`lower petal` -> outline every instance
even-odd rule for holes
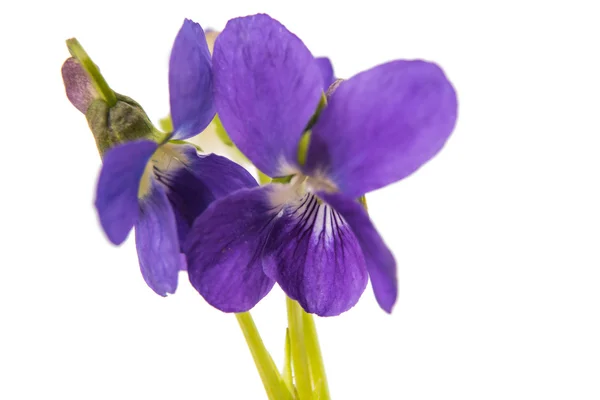
[[[215,201],[196,219],[189,233],[184,247],[187,258],[188,272],[191,283],[209,304],[224,312],[242,312],[250,310],[270,291],[275,282],[263,273],[261,254],[273,223],[280,210],[269,202],[270,185],[251,189],[242,189],[228,196]]]
[[[391,313],[392,308],[396,301],[398,292],[396,264],[393,255],[376,230],[363,207],[357,202],[338,194],[321,192],[317,194],[343,216],[354,233],[362,249],[375,295],[379,304],[386,312]]]
[[[160,186],[153,182],[149,192],[140,202],[140,216],[135,226],[137,251],[142,274],[148,286],[161,296],[165,296],[169,293],[174,293],[177,286],[179,269],[185,269],[185,260],[181,257],[175,219],[171,205],[164,191]]]
[[[139,212],[138,199],[138,193],[142,177],[147,164],[158,145],[154,142],[146,140],[141,140],[123,144],[108,151],[103,158],[103,163],[98,182],[95,204],[99,215],[100,222],[110,241],[114,244],[121,244],[127,237],[131,229],[137,221]]]
[[[290,203],[286,206],[282,216],[275,222],[270,238],[264,251],[265,261],[264,266],[266,274],[276,280],[289,297],[298,301],[306,311],[322,316],[334,316],[346,311],[357,303],[367,284],[367,275],[364,258],[357,239],[344,219],[328,205],[321,202],[315,195],[305,194],[302,198]]]

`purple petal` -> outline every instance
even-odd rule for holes
[[[359,243],[349,226],[339,214],[312,194],[308,194],[287,205],[282,216],[275,223],[264,251],[265,260],[264,264],[265,272],[269,277],[275,279],[289,297],[298,301],[306,311],[322,316],[334,316],[346,311],[357,303],[367,284],[367,273],[364,259]]]
[[[199,154],[193,146],[180,146],[181,150],[189,161],[189,165],[195,176],[207,186],[213,194],[215,198],[221,198],[237,190],[245,188],[253,188],[258,186],[257,182],[247,170],[238,164],[225,157],[214,154],[204,155]]]
[[[329,58],[325,57],[318,57],[315,59],[320,70],[323,80],[323,91],[326,91],[335,80],[333,68],[332,64]]]
[[[165,296],[169,293],[174,293],[177,287],[178,275],[179,271],[185,268],[185,260],[181,256],[174,214],[166,195],[158,183],[153,182],[149,193],[140,201],[140,213],[139,218],[135,226],[137,251],[142,274],[149,287],[161,296]]]
[[[81,112],[85,114],[90,104],[98,95],[89,76],[79,62],[73,58],[69,58],[64,63],[61,69],[62,76],[67,96],[70,102]]]
[[[313,174],[318,173],[327,175],[345,195],[353,198],[395,182],[409,175],[434,156],[442,147],[454,128],[457,112],[457,101],[454,89],[438,66],[424,61],[394,61],[365,71],[342,83],[329,99],[328,105],[322,112],[313,129],[306,162],[306,171]]]
[[[166,193],[174,208],[178,227],[178,232],[181,243],[185,241],[188,232],[194,221],[208,206],[214,200],[225,196],[237,190],[244,188],[252,188],[257,186],[255,179],[242,167],[224,157],[212,154],[208,155],[200,155],[193,146],[184,145],[166,144],[166,150],[172,154],[179,154],[178,158],[169,160],[167,168],[154,170],[157,181],[163,184]]]
[[[342,215],[354,233],[361,246],[375,296],[381,308],[390,313],[397,298],[398,290],[396,264],[393,255],[376,230],[363,207],[359,203],[340,194],[320,192],[317,194]]]
[[[213,97],[213,80],[211,66],[211,58],[204,32],[200,25],[186,18],[176,38],[171,52],[169,68],[169,81],[171,116],[175,132],[174,139],[183,139],[191,137],[203,131],[213,119],[215,112]]]
[[[263,273],[261,253],[278,210],[271,205],[268,197],[269,185],[252,189],[243,189],[214,202],[195,221],[189,233],[184,247],[187,258],[188,272],[191,283],[209,304],[224,312],[241,312],[248,311],[262,299],[273,287],[274,282]]]
[[[322,92],[323,81],[317,63],[302,41],[277,21],[264,14],[231,19],[217,39],[213,55],[215,87],[215,102],[220,119],[233,142],[262,172],[270,176],[284,175],[285,164],[297,165],[297,146],[305,127],[316,109]]]
[[[138,193],[141,179],[148,162],[158,145],[154,142],[146,140],[141,140],[123,144],[113,148],[104,155],[102,168],[99,178],[95,203],[101,224],[110,241],[114,244],[121,244],[127,237],[129,232],[136,222],[139,214]]]

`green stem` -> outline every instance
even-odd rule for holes
[[[292,361],[296,386],[299,400],[308,400],[312,399],[312,386],[308,359],[305,347],[305,342],[303,326],[302,310],[299,304],[295,301],[286,297],[286,301],[288,320],[288,326],[290,338]]]
[[[115,93],[109,86],[97,67],[80,44],[77,39],[73,38],[67,40],[67,46],[71,54],[83,67],[90,77],[95,88],[104,101],[108,104],[109,107],[113,107],[116,104],[117,100]]]
[[[290,392],[295,393],[295,388],[293,382],[292,369],[292,365],[291,346],[290,339],[289,328],[286,328],[285,347],[284,362],[284,366],[283,370],[282,375],[284,382],[290,391]]]
[[[320,400],[330,400],[330,395],[323,361],[313,316],[301,310],[303,323],[305,344],[308,357],[310,370],[314,387],[317,394],[316,398]]]
[[[266,349],[253,320],[249,312],[235,314],[238,322],[243,333],[266,391],[268,396],[269,400],[292,400],[292,397],[283,380],[274,362]]]

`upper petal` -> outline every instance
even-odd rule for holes
[[[213,154],[207,155],[200,155],[192,145],[178,145],[169,143],[161,147],[160,152],[164,152],[166,157],[155,170],[156,180],[162,184],[169,199],[173,206],[177,221],[179,237],[182,243],[194,221],[208,206],[211,202],[242,188],[250,188],[258,186],[255,179],[242,167],[224,157]]]
[[[147,140],[141,140],[126,143],[112,148],[104,155],[103,163],[98,182],[95,204],[102,227],[111,242],[118,245],[124,241],[137,220],[139,212],[138,199],[138,193],[143,173],[149,160],[157,148],[157,143]]]
[[[184,139],[196,135],[206,128],[212,120],[215,114],[213,94],[213,81],[211,65],[211,58],[204,32],[200,25],[190,20],[186,19],[177,35],[171,51],[169,70],[169,83],[171,115],[175,134],[173,138],[178,139]]]
[[[276,281],[290,298],[297,300],[307,312],[323,316],[334,316],[346,311],[357,303],[367,284],[367,273],[361,248],[354,234],[344,219],[328,205],[321,202],[315,195],[307,193],[301,198],[287,204],[282,215],[274,224],[270,238],[264,249],[264,265],[265,273]]]
[[[359,203],[340,194],[320,192],[317,194],[322,198],[340,214],[341,214],[352,230],[361,246],[375,296],[381,308],[390,313],[396,301],[398,292],[396,265],[393,255],[376,230],[363,207]]]
[[[215,100],[218,114],[231,139],[259,170],[270,176],[285,175],[284,165],[297,163],[297,146],[305,127],[316,109],[322,92],[323,80],[317,63],[302,41],[277,21],[264,14],[231,19],[216,41],[213,57],[215,86]]]
[[[333,68],[332,64],[329,58],[325,57],[318,57],[315,59],[319,68],[320,69],[323,81],[323,91],[327,92],[326,91],[335,80]]]
[[[457,114],[457,101],[455,91],[438,65],[422,61],[394,61],[373,68],[342,82],[330,98],[313,129],[305,166],[307,173],[326,175],[349,197],[356,197],[399,180],[409,175],[434,156],[442,147],[454,128]]]
[[[274,284],[273,280],[267,277],[263,271],[261,253],[270,231],[273,220],[277,217],[278,209],[270,203],[268,194],[270,187],[265,186],[252,189],[242,189],[212,203],[195,221],[189,233],[184,247],[187,258],[188,271],[190,282],[209,304],[224,312],[241,312],[248,311],[269,292]]]
[[[184,146],[178,146],[185,156],[188,161],[189,167],[196,177],[206,185],[213,194],[215,198],[221,198],[237,190],[245,188],[253,188],[259,186],[253,176],[243,167],[225,157],[214,154],[199,154],[193,146],[186,145]]]
[[[142,274],[148,286],[158,294],[163,296],[176,291],[179,270],[183,269],[184,260],[181,255],[175,219],[171,205],[161,186],[152,181],[150,192],[139,202],[140,214],[135,229],[136,244],[139,261]]]

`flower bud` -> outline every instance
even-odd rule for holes
[[[145,139],[158,140],[160,135],[153,125],[145,112],[139,104],[130,98],[119,94],[115,93],[117,101],[115,105],[111,107],[101,99],[96,99],[91,103],[86,112],[86,117],[89,126],[95,138],[98,149],[102,156],[109,149],[118,144],[139,139]]]
[[[162,135],[153,125],[140,105],[130,98],[114,92],[108,85],[96,66],[76,39],[68,39],[67,45],[73,57],[66,60],[61,70],[67,96],[70,102],[80,111],[85,114],[90,128],[93,134],[101,156],[109,149],[118,144],[139,139],[146,139],[159,140]]]
[[[95,89],[89,76],[79,62],[75,58],[71,57],[65,61],[61,69],[61,71],[67,97],[72,104],[81,112],[85,114],[92,101],[100,97]]]

